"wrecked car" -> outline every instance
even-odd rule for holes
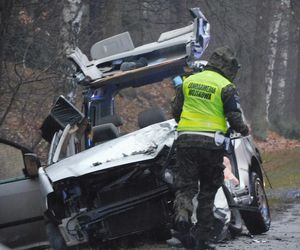
[[[138,117],[139,128],[132,132],[122,133],[122,120],[116,112],[115,95],[126,88],[134,88],[157,83],[167,77],[175,77],[186,72],[186,68],[196,67],[200,71],[202,66],[200,58],[209,41],[209,23],[197,7],[190,11],[194,19],[192,25],[162,34],[157,42],[133,48],[127,33],[104,40],[92,46],[91,52],[93,60],[89,61],[85,55],[77,48],[68,56],[74,67],[74,79],[85,88],[83,102],[83,109],[79,110],[63,96],[59,97],[42,126],[42,136],[51,144],[46,168],[39,168],[39,177],[42,193],[44,214],[46,219],[49,240],[53,249],[92,244],[99,244],[130,235],[152,230],[160,231],[168,240],[172,228],[174,191],[172,187],[172,171],[176,165],[174,145],[176,130],[176,122],[172,119],[166,119],[160,107],[153,107],[140,113]],[[215,200],[215,218],[219,226],[215,234],[216,240],[223,240],[229,229],[234,235],[242,231],[242,218],[250,232],[256,234],[268,231],[270,224],[269,208],[264,190],[263,174],[259,152],[253,143],[251,136],[243,137],[233,134],[228,142],[227,160],[230,164],[229,174],[224,186],[219,190]],[[110,44],[124,44],[129,45],[124,47],[109,47]]]

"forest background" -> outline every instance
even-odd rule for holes
[[[199,6],[211,25],[211,41],[202,59],[207,58],[216,47],[226,45],[234,49],[242,66],[235,83],[239,90],[242,106],[255,138],[265,140],[270,130],[288,138],[300,139],[300,83],[300,0],[131,0],[0,0],[0,137],[17,142],[30,148],[34,151],[43,151],[48,145],[41,137],[39,128],[47,115],[55,99],[62,94],[80,99],[79,90],[73,84],[69,74],[66,53],[69,49],[78,46],[88,57],[90,48],[95,42],[128,30],[136,46],[156,41],[160,33],[188,25],[192,19],[187,9]],[[141,95],[150,93],[137,93]]]

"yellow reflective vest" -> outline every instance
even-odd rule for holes
[[[185,79],[183,85],[184,103],[177,129],[179,131],[206,131],[211,132],[220,131],[226,134],[227,126],[221,96],[222,89],[232,83],[220,74],[216,72],[208,70],[205,71],[195,74]]]

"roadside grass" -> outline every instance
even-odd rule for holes
[[[271,184],[274,189],[283,188],[288,188],[293,189],[300,188],[300,147],[295,148],[271,152],[266,152],[262,154],[264,168],[270,180]],[[270,188],[269,184],[266,181],[266,188]]]
[[[294,147],[296,148],[285,149],[269,152],[262,152],[263,166],[271,185],[268,182],[267,178],[265,178],[266,190],[268,197],[270,207],[279,205],[292,198],[295,199],[295,197],[289,197],[289,191],[300,191],[300,147]]]

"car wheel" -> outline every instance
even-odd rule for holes
[[[255,211],[243,211],[242,216],[245,224],[247,228],[251,234],[260,234],[265,232],[269,230],[271,222],[270,216],[270,212],[267,198],[262,181],[257,173],[253,172],[251,175],[250,191],[253,198],[253,200],[250,206],[258,209]]]

